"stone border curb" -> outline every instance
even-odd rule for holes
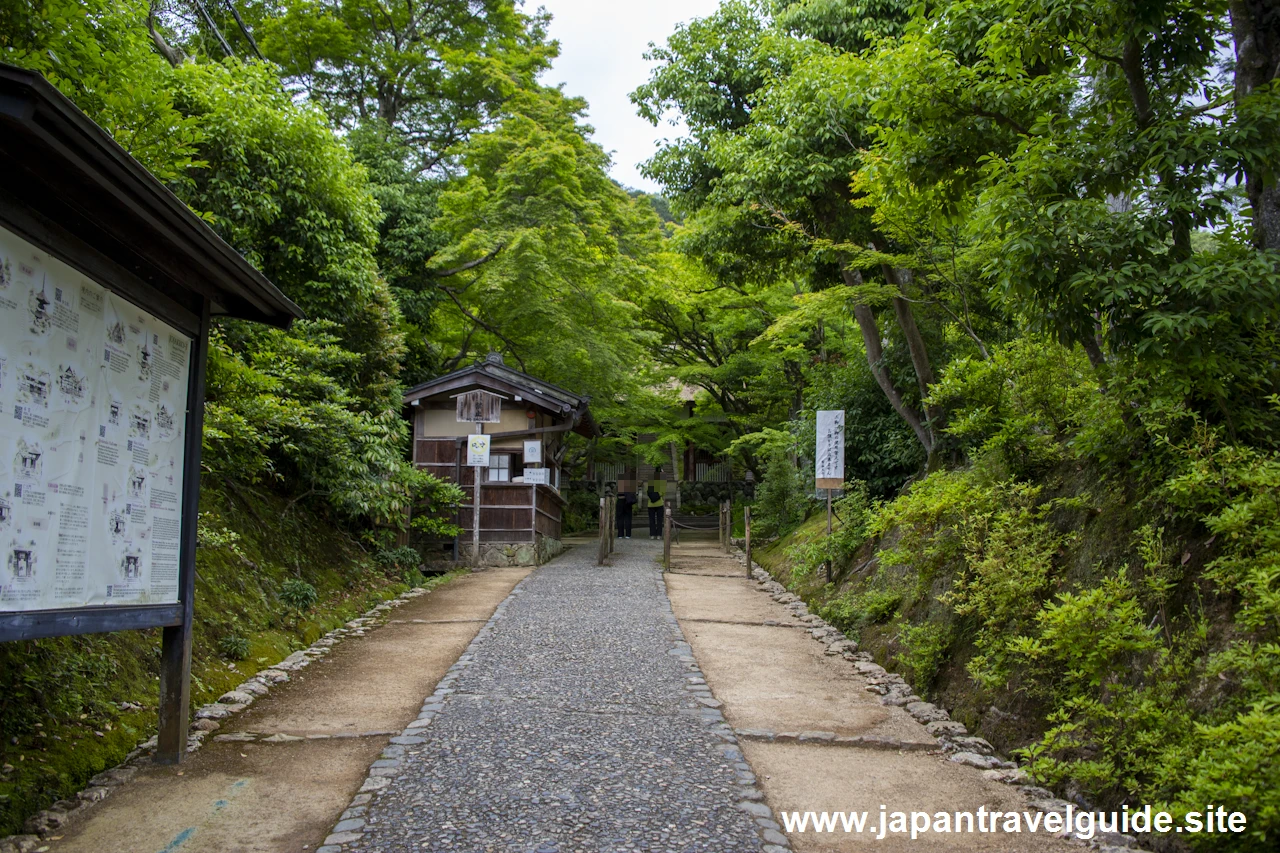
[[[674,656],[686,667],[685,689],[700,706],[697,712],[704,725],[723,742],[716,746],[724,757],[733,762],[738,784],[737,807],[751,816],[761,837],[763,853],[789,853],[792,849],[790,842],[771,807],[765,801],[765,794],[758,785],[756,776],[739,747],[738,733],[726,722],[721,710],[723,703],[715,698],[674,614],[663,575],[660,571],[655,580],[664,603],[664,616],[672,635],[672,649],[668,653]]]
[[[230,718],[269,692],[273,686],[290,680],[290,673],[300,671],[329,653],[336,644],[345,638],[363,636],[369,631],[386,623],[391,611],[431,591],[422,587],[415,587],[370,609],[360,616],[327,633],[306,648],[292,653],[283,660],[260,671],[215,701],[195,710],[187,743],[187,754],[193,753]],[[34,853],[55,833],[66,828],[72,821],[82,819],[91,807],[108,797],[115,789],[133,779],[139,769],[148,765],[157,745],[157,738],[152,736],[127,754],[123,762],[92,777],[87,787],[71,799],[61,800],[28,818],[24,825],[25,834],[0,838],[0,853]],[[257,741],[279,743],[305,739],[298,736],[283,734],[268,736],[251,733],[214,736],[213,741]],[[387,733],[367,732],[358,734],[339,734],[331,737],[360,737]]]
[[[741,730],[739,736],[749,740],[809,742],[829,745],[878,749],[897,749],[942,752],[952,762],[981,770],[985,779],[1016,787],[1027,799],[1030,807],[1041,812],[1065,813],[1070,804],[1048,790],[1033,783],[1025,770],[999,756],[989,742],[982,738],[970,735],[964,724],[952,720],[947,711],[916,696],[900,674],[889,672],[874,662],[869,653],[859,651],[857,644],[817,615],[810,612],[806,603],[773,578],[763,567],[753,561],[750,574],[758,589],[788,608],[800,622],[807,624],[813,640],[826,644],[825,656],[838,656],[851,663],[854,670],[869,681],[865,690],[879,695],[881,704],[901,707],[916,720],[939,742],[937,750],[925,745],[896,742],[891,738],[864,737],[840,738],[830,732],[792,732],[776,733],[765,730]],[[1138,847],[1138,837],[1120,833],[1108,833],[1085,842],[1064,831],[1058,838],[1107,853],[1121,853]],[[736,548],[738,557],[745,562],[745,553]]]

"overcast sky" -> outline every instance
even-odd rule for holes
[[[663,124],[655,128],[637,114],[627,95],[648,79],[650,64],[642,57],[650,42],[664,44],[677,23],[708,15],[720,5],[718,0],[526,0],[526,8],[544,7],[554,16],[549,34],[561,43],[561,55],[541,80],[548,85],[564,84],[566,94],[587,98],[590,105],[589,122],[595,129],[594,140],[613,156],[612,177],[625,186],[655,191],[659,188],[640,175],[637,164],[653,155],[656,140],[680,136],[683,130]]]

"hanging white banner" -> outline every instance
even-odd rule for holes
[[[844,440],[845,412],[841,410],[822,410],[817,412],[815,466],[815,488],[832,489],[842,488],[844,480]]]

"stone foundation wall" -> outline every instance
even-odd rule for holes
[[[502,567],[535,566],[546,562],[563,552],[566,548],[560,540],[539,536],[537,543],[481,543],[480,548],[480,565],[486,567]],[[465,565],[470,565],[471,549],[468,545],[460,548],[460,562]]]

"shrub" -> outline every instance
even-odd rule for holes
[[[899,633],[898,639],[906,651],[898,657],[898,662],[906,667],[913,686],[918,692],[925,692],[931,687],[946,656],[947,649],[950,644],[950,632],[946,627],[932,622],[915,625],[904,625]]]
[[[417,550],[409,546],[402,546],[397,548],[381,550],[375,555],[374,559],[389,575],[396,576],[417,568],[421,562],[421,558]]]
[[[305,581],[296,578],[292,578],[285,581],[282,586],[279,595],[280,599],[288,606],[300,612],[310,609],[317,602],[318,596],[316,588]]]
[[[988,359],[962,358],[950,364],[930,395],[933,404],[949,411],[947,432],[978,453],[998,456],[1010,472],[1021,476],[1044,470],[1064,457],[1064,445],[1098,398],[1098,383],[1085,355],[1079,349],[1069,350],[1047,338],[1027,335],[995,348]]]
[[[220,655],[230,660],[237,661],[246,659],[249,654],[249,643],[246,638],[236,635],[226,635],[219,639],[217,646]]]

